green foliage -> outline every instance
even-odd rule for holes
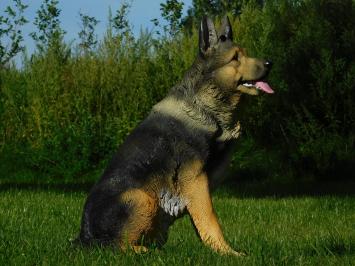
[[[7,6],[4,11],[5,15],[0,15],[0,67],[4,66],[13,58],[20,52],[24,50],[24,46],[21,45],[23,39],[21,27],[27,23],[27,21],[23,15],[24,11],[28,6],[23,4],[21,0],[13,0],[15,7]],[[8,43],[7,45],[3,42],[7,41]]]
[[[115,16],[111,18],[111,14],[109,20],[110,20],[110,24],[114,30],[116,35],[120,35],[125,36],[128,34],[131,34],[131,29],[129,23],[128,16],[131,6],[131,2],[125,1],[123,1],[120,6],[120,7],[116,12]]]
[[[20,69],[1,69],[0,100],[0,154],[15,155],[23,165],[60,177],[74,178],[104,164],[127,135],[147,114],[152,106],[180,79],[195,57],[197,49],[197,30],[186,26],[171,39],[169,35],[156,37],[145,32],[134,38],[127,17],[130,5],[125,1],[114,16],[110,15],[107,33],[88,57],[85,53],[72,54],[70,45],[64,43],[62,37],[64,31],[60,29],[56,1],[47,0],[41,7],[35,24],[40,28],[37,37],[39,51]],[[268,80],[277,93],[258,97],[245,97],[244,102],[246,107],[241,117],[244,132],[234,158],[234,169],[255,178],[260,177],[281,176],[289,172],[296,178],[309,174],[321,178],[335,176],[340,171],[342,176],[352,176],[355,154],[355,107],[355,65],[354,61],[355,33],[353,29],[355,14],[354,1],[327,0],[317,1],[280,1],[274,0],[263,3],[256,1],[245,1],[233,23],[236,42],[248,50],[249,55],[268,58],[275,62]],[[181,6],[177,0],[162,5],[167,19],[174,25],[179,25]],[[94,35],[95,19],[88,16],[86,37]],[[86,39],[87,47],[96,43],[91,37]],[[218,12],[223,13],[223,4]],[[193,12],[199,12],[195,6]]]
[[[60,45],[62,38],[65,33],[65,31],[61,29],[60,24],[59,17],[61,10],[57,6],[59,2],[56,0],[45,0],[41,5],[40,9],[37,11],[37,15],[35,19],[34,24],[37,28],[39,32],[33,32],[30,34],[34,41],[36,42],[37,48],[40,52],[45,52],[49,47],[56,46]]]
[[[79,12],[79,14],[81,22],[81,30],[78,34],[78,35],[80,39],[79,47],[85,52],[83,53],[88,53],[92,51],[98,43],[97,36],[95,36],[95,28],[96,26],[99,22],[96,18],[82,13],[83,12]]]
[[[169,25],[164,25],[156,18],[152,19],[151,21],[157,29],[156,28],[155,33],[159,36],[163,34],[163,38],[172,38],[176,37],[183,27],[182,8],[183,10],[184,3],[176,0],[168,0],[164,2],[166,3],[161,3],[160,5],[161,15],[168,24]]]
[[[141,121],[155,103],[164,96],[169,88],[173,86],[192,62],[193,54],[184,52],[188,50],[193,51],[193,47],[197,41],[183,36],[178,43],[155,42],[149,34],[142,33],[140,37],[136,39],[107,35],[98,47],[96,56],[92,57],[81,56],[69,57],[65,60],[59,60],[55,51],[49,50],[45,56],[35,56],[26,65],[25,69],[15,75],[8,75],[2,90],[5,103],[3,117],[5,122],[4,127],[6,133],[2,142],[3,149],[15,151],[22,159],[24,163],[34,169],[60,177],[72,178],[96,167],[104,160],[108,159],[130,131]],[[159,51],[154,49],[159,45]]]
[[[204,15],[208,15],[213,17],[217,17],[221,18],[227,14],[231,15],[235,17],[240,15],[243,7],[249,3],[252,3],[257,6],[263,6],[265,1],[263,0],[236,0],[232,1],[220,0],[192,0],[192,6],[188,8],[187,12],[187,16],[182,19],[182,23],[184,27],[190,30],[193,27],[197,27],[201,19]]]
[[[355,80],[354,70],[355,66],[354,49],[349,47],[354,43],[355,34],[353,30],[355,10],[353,1],[282,1],[268,1],[263,9],[251,4],[244,6],[242,13],[235,25],[237,40],[242,46],[247,47],[252,55],[270,58],[274,61],[274,66],[269,79],[276,91],[275,96],[258,98],[257,104],[250,104],[249,115],[245,115],[246,120],[244,124],[258,142],[283,151],[283,157],[295,167],[306,171],[310,167],[315,175],[328,175],[327,171],[334,161],[345,161],[349,165],[354,163],[354,138],[355,126],[354,119],[355,115],[353,105],[355,98],[354,88]],[[347,171],[347,176],[351,176],[351,171]]]
[[[184,3],[177,0],[166,0],[166,2],[160,4],[161,8],[160,7],[162,17],[169,23],[169,27],[165,27],[165,31],[167,31],[171,36],[175,36],[181,27],[182,10],[183,8]]]

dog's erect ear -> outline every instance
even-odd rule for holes
[[[220,39],[224,38],[224,40],[228,39],[232,41],[233,41],[233,33],[231,24],[229,19],[227,15],[223,18],[218,34]],[[223,36],[225,37],[222,37]]]
[[[218,40],[216,31],[212,20],[208,17],[204,16],[201,22],[200,28],[199,31],[199,49],[202,54],[205,55],[208,49],[213,46],[216,45],[217,41]]]

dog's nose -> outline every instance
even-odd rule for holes
[[[265,67],[270,69],[272,66],[272,61],[268,60],[267,59],[264,63],[264,65]]]

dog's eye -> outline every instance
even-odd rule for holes
[[[238,53],[235,53],[232,59],[233,60],[238,61]]]

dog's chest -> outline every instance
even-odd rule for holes
[[[169,191],[165,189],[164,189],[160,192],[159,199],[159,203],[160,207],[164,210],[164,212],[170,215],[171,216],[177,216],[183,213],[185,209],[187,204],[185,200],[179,195],[175,195],[173,194]]]

